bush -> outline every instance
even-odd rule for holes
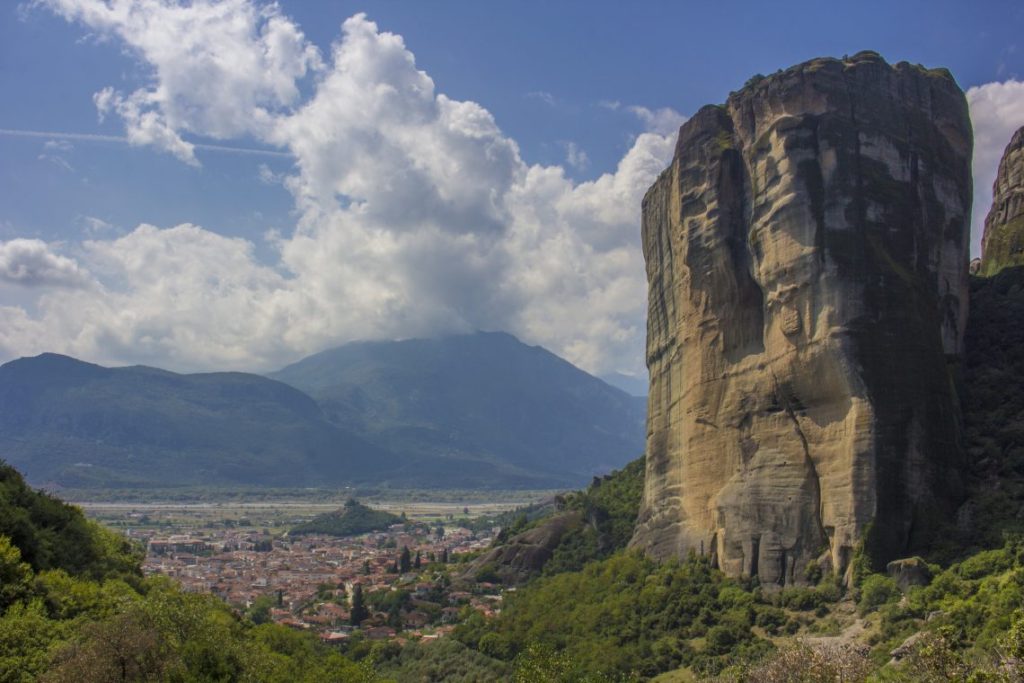
[[[858,603],[859,610],[862,615],[874,610],[880,606],[896,599],[900,596],[900,592],[894,580],[887,576],[872,574],[865,578],[861,585]]]
[[[486,656],[505,661],[511,660],[515,655],[515,649],[513,643],[505,636],[495,633],[488,633],[479,639],[478,647],[479,651]]]
[[[754,623],[770,634],[775,635],[786,622],[788,617],[783,610],[775,607],[763,607],[758,612]]]

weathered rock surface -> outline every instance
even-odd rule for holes
[[[569,531],[580,528],[585,522],[583,514],[577,510],[558,514],[542,522],[537,526],[512,537],[505,544],[492,548],[471,562],[463,574],[463,578],[470,580],[486,568],[493,569],[504,585],[520,585],[540,572],[551,557],[562,538]]]
[[[886,571],[889,577],[893,578],[900,590],[905,593],[912,586],[926,586],[932,580],[932,574],[926,562],[921,557],[911,557],[892,561],[887,564]]]
[[[1024,127],[1020,127],[1013,136],[1001,159],[996,180],[993,187],[993,204],[986,218],[982,244],[982,261],[979,274],[986,276],[994,275],[1005,267],[1024,265]]]
[[[643,202],[643,242],[649,285],[647,362],[651,376],[644,500],[632,544],[659,558],[704,552],[729,574],[758,575],[763,583],[798,583],[811,559],[846,573],[855,548],[862,540],[877,569],[921,543],[961,496],[959,471],[962,461],[954,378],[966,323],[972,139],[966,99],[948,72],[901,63],[892,66],[872,52],[847,59],[817,59],[750,83],[721,106],[706,106],[681,127],[674,160],[649,191]]]

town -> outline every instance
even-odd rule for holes
[[[501,611],[502,586],[472,573],[467,562],[489,547],[501,527],[487,525],[486,519],[455,519],[452,513],[392,525],[383,531],[344,537],[316,534],[295,536],[282,529],[283,519],[207,519],[202,523],[150,519],[150,514],[131,511],[126,516],[135,525],[123,531],[147,549],[142,568],[147,575],[163,575],[179,583],[186,591],[216,595],[254,623],[271,621],[299,630],[315,632],[324,643],[344,645],[357,641],[430,641],[450,634],[456,623],[475,611],[490,617]]]

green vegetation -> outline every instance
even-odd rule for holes
[[[570,530],[564,535],[544,568],[544,574],[549,575],[582,569],[587,562],[608,557],[613,553],[626,547],[632,535],[642,496],[644,476],[644,458],[639,458],[626,465],[623,469],[601,479],[597,479],[584,491],[566,494],[563,499],[563,509],[581,511],[587,524],[579,528]]]
[[[17,550],[20,559],[27,563],[33,572],[60,569],[72,574],[98,579],[111,576],[132,580],[140,577],[138,565],[142,558],[141,552],[122,538],[87,520],[78,509],[44,493],[37,492],[27,486],[19,472],[0,461],[0,536],[9,539],[9,551]]]
[[[476,683],[482,681],[508,681],[514,668],[508,663],[475,651],[450,637],[432,643],[410,643],[399,649],[380,647],[370,654],[381,674],[399,681],[414,681],[454,683]],[[536,678],[530,683],[538,683]]]
[[[489,621],[475,614],[457,628],[456,637],[471,648],[510,660],[536,646],[564,654],[579,670],[580,676],[646,677],[684,665],[712,674],[735,660],[750,657],[771,647],[752,632],[759,613],[771,607],[756,602],[755,595],[711,568],[707,560],[695,556],[683,562],[656,563],[635,553],[621,552],[607,559],[589,563],[583,570],[544,577],[508,596],[501,616]]]
[[[964,433],[971,473],[968,483],[971,493],[969,503],[962,508],[960,524],[944,535],[948,543],[937,548],[935,559],[947,562],[970,552],[1000,546],[1006,534],[1024,534],[1024,516],[1018,512],[1024,508],[1024,392],[1021,388],[1024,384],[1024,267],[1005,268],[992,278],[971,278],[971,316],[966,335],[965,381],[963,387]]]
[[[880,616],[880,628],[872,642],[876,659],[881,660],[891,650],[912,634],[921,631],[945,638],[950,648],[978,661],[995,658],[1012,626],[1024,616],[1024,539],[1007,541],[1003,548],[976,553],[938,573],[926,587],[910,587],[903,600],[893,584],[880,590],[886,578],[870,576],[860,587],[861,609],[877,610]]]
[[[185,594],[167,579],[140,577],[138,550],[84,518],[78,509],[28,487],[14,469],[0,462],[0,682],[23,683],[39,680],[81,683],[129,681],[253,681],[354,682],[379,680],[368,664],[356,664],[321,645],[314,636],[267,623],[259,625],[236,617],[224,602],[212,596]]]
[[[642,458],[625,465],[623,469],[601,478],[596,478],[586,490],[557,495],[552,502],[530,506],[478,521],[478,528],[501,525],[502,529],[495,539],[494,546],[524,542],[523,534],[539,527],[548,534],[558,540],[552,546],[541,540],[524,541],[528,547],[540,543],[551,555],[546,561],[513,569],[484,565],[475,575],[476,581],[502,582],[518,584],[542,571],[546,575],[579,570],[588,562],[609,557],[614,552],[625,548],[630,538],[642,495],[644,463]]]
[[[378,531],[386,531],[391,525],[405,522],[402,517],[380,510],[375,510],[350,498],[341,509],[320,515],[309,521],[298,525],[289,532],[290,535],[321,534],[336,536],[349,536]]]

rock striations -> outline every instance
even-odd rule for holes
[[[988,276],[994,275],[1005,267],[1024,265],[1024,127],[1020,127],[1013,136],[1002,157],[993,189],[993,204],[986,218],[982,246],[981,275]]]
[[[893,66],[867,51],[845,59],[817,59],[750,82],[721,106],[706,106],[682,126],[673,162],[648,192],[643,202],[643,242],[649,285],[647,361],[651,377],[644,498],[632,544],[659,558],[702,552],[730,575],[757,575],[762,583],[799,584],[811,560],[845,575],[861,542],[876,568],[920,543],[962,494],[958,471],[962,461],[954,377],[966,322],[972,138],[965,97],[948,72],[901,63]]]

